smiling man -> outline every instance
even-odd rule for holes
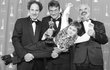
[[[42,19],[42,24],[43,22],[42,27],[43,29],[42,30],[44,31],[44,35],[45,33],[48,29],[50,26],[50,21],[53,25],[53,29],[54,29],[52,36],[53,37],[57,36],[57,35],[61,28],[62,22],[61,24],[62,13],[60,11],[60,5],[58,1],[54,0],[53,0],[49,2],[48,5],[49,16],[47,16]],[[59,57],[56,59],[54,59],[50,58],[52,59],[47,59],[47,64],[48,70],[69,70],[70,69],[69,66],[69,62],[70,64],[69,60],[70,62],[69,57],[69,52],[64,52],[66,53],[61,53]],[[54,46],[55,48],[55,45],[50,45],[49,43],[49,47],[46,48],[53,49]],[[73,20],[69,18],[68,21],[69,23]],[[48,33],[50,32],[49,30]]]
[[[17,63],[17,70],[34,70],[34,66],[37,67],[37,70],[44,70],[43,61],[44,60],[40,59],[36,60],[39,62],[35,65],[34,62],[35,64],[35,54],[32,52],[36,51],[36,44],[40,39],[40,34],[41,22],[42,21],[38,20],[38,17],[42,9],[43,8],[41,3],[36,1],[29,1],[27,7],[29,15],[28,17],[17,19],[16,23],[15,24],[14,31],[13,29],[12,41],[15,51],[13,54],[14,56],[12,59],[12,63],[16,63],[15,64]],[[19,62],[18,60],[19,58]]]

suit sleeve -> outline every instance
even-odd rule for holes
[[[95,31],[95,38],[93,38],[95,41],[101,44],[106,44],[108,41],[108,37],[107,39],[105,28],[103,24],[104,23],[98,22],[96,22],[96,25],[94,29]]]
[[[45,41],[39,41],[36,45],[37,48],[39,48],[32,52],[32,54],[33,54],[35,58],[44,58],[51,57],[51,55],[53,48],[51,47],[47,47],[49,46],[45,44]]]
[[[51,57],[51,53],[50,52],[42,51],[37,51],[32,53],[34,57],[35,58],[47,58]]]
[[[25,49],[23,47],[21,43],[22,33],[22,22],[18,19],[15,24],[15,25],[12,37],[12,43],[16,52],[17,55],[21,58],[23,58],[26,53],[27,53]]]

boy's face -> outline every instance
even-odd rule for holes
[[[77,33],[77,28],[74,26],[69,26],[67,32],[68,35],[71,36],[78,34]]]
[[[39,7],[37,4],[33,3],[30,7],[29,12],[30,17],[32,20],[36,20],[38,17],[40,12]]]
[[[51,17],[55,19],[59,17],[60,13],[60,11],[59,7],[54,7],[56,6],[51,7],[51,5],[48,9]]]

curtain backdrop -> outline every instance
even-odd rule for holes
[[[28,13],[27,8],[27,2],[31,0],[0,0],[0,56],[1,58],[1,55],[9,54],[13,52],[14,50],[12,43],[11,37],[12,35],[13,29],[16,19],[23,17],[26,17]],[[110,41],[110,3],[109,5],[110,1],[110,0],[57,0],[60,2],[61,6],[61,7],[63,10],[65,6],[64,5],[69,2],[72,2],[73,3],[75,7],[73,8],[72,8],[70,17],[75,20],[75,18],[76,20],[78,16],[77,7],[82,3],[89,4],[89,5],[91,9],[91,18],[95,19],[93,20],[98,20],[104,23],[106,29],[107,35],[109,38]],[[102,46],[103,50],[102,48],[103,52],[104,56],[103,55],[104,61],[104,69],[106,70],[110,70],[110,42],[108,43],[107,44]],[[39,17],[40,21],[42,18],[42,17],[46,16],[48,11],[47,9],[47,5],[50,0],[37,0],[35,1],[40,1],[43,5],[44,7],[42,12],[41,13]],[[3,62],[0,58],[0,70],[16,70],[16,65],[13,65],[5,66]]]

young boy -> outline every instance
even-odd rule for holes
[[[75,22],[71,22],[71,24],[58,33],[56,37],[55,36],[54,41],[57,47],[54,47],[54,49],[51,55],[54,59],[55,58],[59,56],[57,55],[62,52],[67,52],[69,47],[72,45],[74,45],[74,43],[78,36],[77,34],[78,30],[82,27],[81,26],[77,21],[73,21]]]

